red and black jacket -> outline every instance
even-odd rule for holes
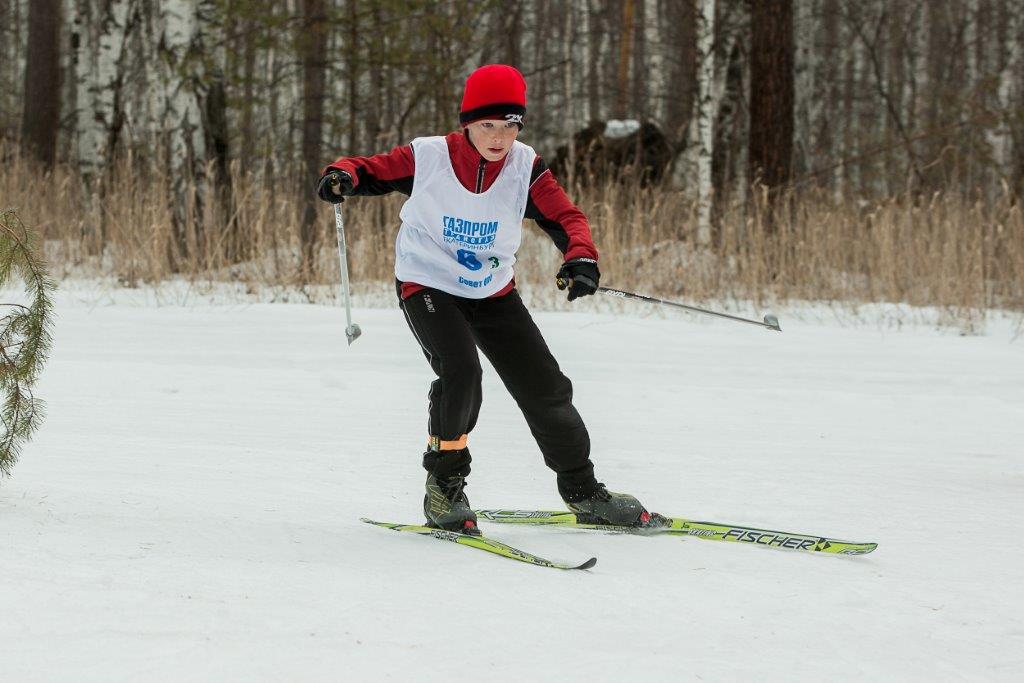
[[[597,259],[598,254],[586,216],[569,199],[542,159],[537,155],[532,171],[525,218],[532,219],[546,232],[567,260],[579,257]],[[415,160],[411,145],[403,145],[388,152],[367,157],[342,157],[328,166],[325,173],[332,169],[344,170],[352,177],[355,186],[353,194],[359,196],[375,196],[397,191],[407,195],[412,194]],[[486,160],[475,148],[464,131],[449,133],[446,138],[452,165],[459,180],[468,190],[478,193],[486,191],[498,176],[507,158],[492,162]],[[424,287],[414,283],[402,283],[402,299]],[[493,296],[505,295],[514,287],[514,281]]]

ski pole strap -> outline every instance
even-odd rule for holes
[[[443,440],[437,436],[429,436],[428,441],[428,450],[435,451],[460,450],[466,448],[468,444],[468,434],[464,434],[455,440]]]

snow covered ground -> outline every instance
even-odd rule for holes
[[[576,389],[577,404],[591,430],[599,476],[614,490],[634,492],[652,509],[671,514],[880,543],[878,551],[866,557],[818,556],[691,539],[622,537],[551,529],[484,528],[505,541],[552,559],[600,558],[589,573],[535,568],[466,548],[362,525],[358,517],[420,522],[427,366],[396,308],[355,311],[364,336],[347,349],[342,310],[300,305],[110,306],[64,292],[61,297],[55,350],[37,392],[49,403],[48,420],[0,491],[0,681],[80,681],[847,680],[1015,680],[1024,664],[1024,546],[1019,529],[1024,510],[1024,344],[1009,323],[993,323],[985,336],[966,337],[921,326],[893,330],[782,318],[782,335],[724,321],[584,312],[537,314],[538,321]],[[488,367],[481,423],[471,440],[476,458],[468,494],[478,507],[557,507],[557,493],[516,408]]]

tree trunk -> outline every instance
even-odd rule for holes
[[[909,87],[907,119],[907,126],[913,131],[927,131],[932,127],[927,118],[927,109],[925,95],[931,88],[929,77],[929,46],[931,11],[923,2],[914,13],[918,20],[911,33],[911,47],[908,57],[908,71]],[[917,143],[917,150],[925,150],[925,161],[928,161],[927,144]],[[922,169],[925,183],[929,183],[926,169]]]
[[[635,47],[633,53],[631,95],[631,115],[644,122],[648,120],[647,105],[647,88],[650,81],[655,75],[653,71],[648,68],[647,41],[647,0],[637,0],[635,7],[634,37]]]
[[[564,58],[563,75],[564,113],[561,135],[567,142],[568,148],[567,177],[564,179],[567,185],[571,185],[575,177],[575,98],[573,92],[573,53],[572,49],[576,42],[576,37],[574,19],[574,5],[568,2],[563,8],[564,13],[563,42]]]
[[[314,193],[310,190],[324,164],[321,158],[321,138],[325,96],[327,27],[327,0],[303,0],[301,30],[297,45],[302,65],[302,156],[304,171],[298,190],[303,198],[300,235],[302,255],[301,265],[303,281],[308,283],[313,271],[314,259],[319,241],[315,227],[317,214]]]
[[[12,105],[16,100],[15,96],[17,75],[13,71],[12,65],[14,61],[11,46],[8,41],[4,40],[0,42],[0,142],[7,136],[9,126],[13,128],[8,118]],[[0,26],[5,28],[11,26],[11,0],[0,0]]]
[[[815,125],[819,111],[815,108],[823,101],[816,88],[820,62],[816,39],[817,20],[821,10],[819,0],[803,0],[797,3],[795,23],[795,38],[794,73],[795,144],[793,164],[798,174],[806,174],[815,167],[818,144]]]
[[[1014,143],[1014,168],[1012,176],[1012,185],[1019,197],[1024,195],[1024,122],[1018,118],[1013,129]],[[1024,110],[1024,69],[1018,69],[1016,76],[1016,96],[1015,105],[1018,111]],[[1016,52],[1019,61],[1024,59],[1024,22],[1019,17],[1017,21]],[[1021,11],[1015,7],[1011,10],[1015,12]],[[1011,35],[1010,40],[1014,39]]]
[[[752,41],[750,59],[751,88],[750,105],[749,165],[751,180],[759,179],[761,183],[771,189],[779,188],[790,182],[794,120],[793,43],[793,16],[791,0],[751,0]]]
[[[524,7],[524,0],[511,0],[511,2],[502,4],[505,20],[504,63],[517,67],[521,67],[521,53],[520,46],[522,42],[522,30]]]
[[[618,30],[619,42],[619,57],[616,76],[616,97],[615,116],[619,119],[625,119],[628,114],[629,90],[629,79],[635,27],[635,13],[634,0],[624,0],[621,19],[622,23]]]
[[[669,3],[663,40],[673,47],[673,53],[670,59],[671,69],[664,95],[666,99],[666,134],[678,157],[685,150],[689,127],[692,120],[697,96],[697,37],[696,32],[697,20],[695,0],[684,0]],[[677,160],[677,171],[681,170],[682,162]],[[682,174],[678,172],[674,175],[679,179]]]
[[[698,178],[698,219],[697,242],[702,245],[710,244],[711,237],[711,219],[713,195],[712,178],[714,101],[712,93],[715,73],[714,54],[715,0],[699,0],[697,18],[697,51],[699,63],[698,74],[698,158],[697,162]]]
[[[223,233],[226,246],[225,256],[232,263],[242,260],[248,256],[248,243],[241,238],[233,210],[233,190],[230,169],[230,141],[226,69],[227,59],[227,32],[228,20],[222,12],[223,0],[200,0],[197,5],[196,28],[192,51],[202,56],[201,78],[196,85],[196,95],[200,108],[204,140],[205,158],[200,162],[211,163],[213,176],[205,179],[209,187],[202,189],[211,203],[207,215],[213,218],[209,227]],[[213,232],[210,237],[218,237]]]
[[[96,0],[76,0],[75,26],[77,35],[76,76],[78,87],[76,100],[79,108],[76,114],[76,143],[79,169],[86,182],[104,172],[116,146],[123,123],[122,94],[124,70],[123,55],[128,35],[128,23],[133,0],[114,0],[107,2]]]
[[[243,60],[241,113],[239,126],[240,150],[240,157],[243,163],[243,167],[250,171],[256,171],[255,163],[257,152],[256,144],[257,138],[254,121],[256,64],[256,35],[257,25],[251,13],[246,12],[242,24],[242,39]]]
[[[962,167],[962,190],[969,195],[975,185],[975,170],[971,151],[975,144],[974,126],[970,122],[970,113],[978,84],[978,34],[979,0],[966,0],[964,7],[964,41],[965,67],[963,89],[965,100],[962,105],[962,120],[965,125],[961,149]]]
[[[599,67],[599,63],[604,35],[601,24],[601,16],[595,5],[595,0],[587,0],[586,11],[584,15],[586,22],[586,38],[588,50],[587,61],[588,120],[592,121],[602,118],[601,103],[601,87]]]
[[[200,89],[209,77],[204,63],[199,59],[204,28],[197,3],[186,0],[173,0],[161,4],[159,18],[161,28],[158,52],[158,66],[162,87],[158,94],[158,128],[154,133],[163,137],[171,195],[175,198],[175,232],[179,258],[194,258],[201,239],[196,218],[201,215],[205,188],[205,163],[208,157],[207,139],[203,118]],[[194,200],[191,193],[194,189],[196,193]]]
[[[282,124],[281,117],[281,91],[280,79],[282,68],[282,61],[278,55],[278,49],[272,43],[267,50],[264,73],[264,82],[268,84],[269,92],[266,97],[268,132],[270,139],[279,143]],[[271,155],[267,155],[264,159],[263,167],[269,174],[274,166],[281,167],[275,163]],[[276,19],[276,13],[277,3],[273,3],[269,9],[271,20]],[[270,187],[269,178],[264,178],[265,187]]]
[[[386,35],[383,25],[383,9],[379,3],[375,3],[372,12],[372,20],[373,26],[370,52],[368,56],[368,61],[370,85],[370,93],[367,103],[367,111],[365,116],[368,135],[368,144],[375,150],[381,145],[382,140],[384,99],[384,84],[383,65],[382,61],[387,53],[385,41]]]
[[[665,92],[670,74],[669,62],[674,46],[662,44],[663,27],[668,21],[668,13],[665,3],[654,0],[645,0],[645,19],[642,25],[645,59],[641,62],[644,72],[639,75],[638,79],[642,84],[642,109],[647,119],[658,123],[663,133],[669,135],[666,119],[666,100],[661,94]]]
[[[3,33],[0,39],[0,118],[0,140],[8,134],[13,138],[17,137],[21,104],[23,100],[23,93],[26,53],[25,35],[23,30],[25,1],[21,0],[5,0],[0,15],[0,29]]]
[[[527,52],[533,57],[533,71],[537,74],[531,79],[530,88],[534,94],[530,102],[535,111],[546,112],[552,111],[549,105],[551,87],[551,83],[557,76],[557,72],[548,68],[549,65],[557,62],[557,58],[551,57],[559,41],[557,35],[553,33],[553,15],[550,0],[537,0],[534,9],[534,29],[528,32],[536,47]],[[551,116],[541,116],[532,118],[531,126],[535,140],[547,138],[547,132],[553,129],[555,122]]]
[[[61,0],[35,0],[30,3],[28,44],[24,84],[22,128],[22,143],[27,154],[39,161],[47,168],[51,168],[55,160],[56,144],[59,126],[61,89],[60,84],[60,52]]]
[[[346,25],[348,30],[345,67],[348,87],[347,96],[348,112],[349,154],[356,154],[358,149],[358,107],[359,103],[358,84],[360,67],[359,44],[359,23],[356,8],[357,0],[349,0]],[[314,30],[319,34],[317,38],[311,38],[320,54],[310,55],[303,53],[304,75],[304,110],[307,115],[317,106],[310,101],[309,78],[323,80],[326,69],[326,62],[321,67],[313,65],[317,60],[326,60],[327,25],[321,25]],[[322,118],[323,103],[325,96],[323,82],[319,87],[319,95],[312,95],[319,98],[320,113],[315,115],[318,120]],[[315,4],[326,21],[326,4],[321,0],[316,0]],[[306,154],[306,128],[304,128],[303,147],[303,158],[310,163]],[[310,6],[310,1],[304,0],[304,16],[309,20],[310,15],[305,13]],[[304,118],[305,126],[309,126],[309,118]],[[314,62],[307,62],[307,58],[311,58]],[[311,21],[319,22],[319,18]]]
[[[733,200],[729,190],[736,189],[737,204],[745,201],[746,191],[741,175],[746,171],[743,166],[746,137],[745,118],[742,111],[744,87],[744,60],[737,40],[729,40],[731,46],[720,69],[723,75],[722,94],[716,98],[713,139],[712,184],[715,189],[713,222]]]
[[[1020,86],[1021,58],[1020,32],[1021,28],[1020,7],[1004,7],[1004,17],[1001,23],[1005,30],[1002,48],[1003,52],[1002,64],[998,76],[997,96],[998,100],[999,121],[990,138],[1001,176],[1012,183],[1016,168],[1016,160],[1014,152],[1014,128],[1019,126],[1019,98],[1018,90]]]
[[[823,28],[825,40],[825,50],[821,61],[824,76],[822,92],[818,94],[826,100],[826,105],[821,108],[823,115],[811,123],[818,129],[822,157],[825,162],[834,165],[831,177],[822,181],[830,184],[834,202],[840,205],[843,194],[843,154],[841,129],[843,120],[843,94],[842,83],[845,78],[844,59],[848,60],[848,50],[843,40],[843,33],[839,19],[840,7],[840,0],[825,0],[823,11]]]

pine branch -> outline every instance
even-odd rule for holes
[[[23,280],[30,304],[3,304],[13,309],[0,319],[0,390],[3,394],[0,416],[4,429],[0,437],[0,476],[9,475],[20,454],[22,445],[28,441],[41,424],[44,410],[43,402],[33,396],[31,389],[37,380],[51,349],[52,339],[53,304],[51,295],[56,285],[47,277],[45,263],[37,254],[29,231],[13,210],[2,210],[0,214],[0,286],[5,285],[14,273]]]

